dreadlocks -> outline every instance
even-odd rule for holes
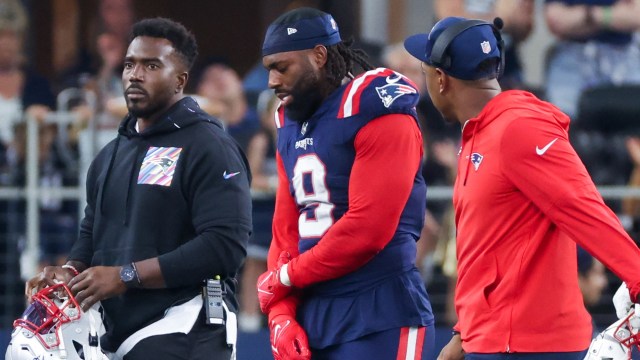
[[[352,49],[353,40],[351,39],[327,47],[327,61],[326,65],[327,71],[327,80],[333,85],[337,87],[341,85],[342,81],[346,76],[353,77],[354,72],[353,67],[355,64],[359,65],[361,69],[366,71],[374,69],[374,66],[369,63],[367,59],[367,55],[362,49]]]

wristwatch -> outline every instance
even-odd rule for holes
[[[141,287],[141,283],[136,269],[134,263],[130,263],[122,266],[120,270],[120,277],[121,281],[125,284],[127,288],[137,288]]]

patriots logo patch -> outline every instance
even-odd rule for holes
[[[474,166],[475,171],[477,171],[483,159],[483,155],[482,155],[478,153],[475,153],[471,154],[471,161]]]
[[[175,173],[176,165],[180,155],[182,148],[170,147],[150,147],[148,150],[142,163],[138,178],[137,184],[170,186]]]
[[[391,83],[380,87],[375,88],[383,104],[387,108],[389,108],[395,100],[404,95],[409,94],[414,94],[418,92],[412,87],[404,84]]]

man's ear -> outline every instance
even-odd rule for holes
[[[328,51],[326,47],[323,45],[316,45],[312,50],[312,60],[317,67],[320,68],[324,67],[327,61],[327,55]]]
[[[186,86],[189,76],[188,72],[182,72],[177,75],[177,82],[175,91],[176,93],[183,92]]]
[[[448,90],[448,89],[450,85],[450,78],[442,69],[438,68],[435,69],[435,70],[438,81],[439,89],[439,91],[441,94]]]

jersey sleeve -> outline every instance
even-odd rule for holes
[[[584,166],[569,141],[566,131],[559,126],[548,126],[535,119],[524,118],[514,122],[507,129],[501,143],[502,165],[506,177],[565,233],[609,268],[630,287],[632,298],[636,298],[640,289],[640,251],[637,246],[624,230],[617,217],[604,202]]]
[[[349,207],[346,213],[327,231],[318,244],[291,261],[288,267],[288,271],[292,285],[302,288],[315,283],[340,277],[356,270],[365,264],[387,245],[395,233],[401,214],[408,199],[422,158],[422,135],[414,118],[408,115],[393,114],[380,117],[371,121],[360,130],[355,139],[356,154],[349,182]]]
[[[273,236],[268,255],[268,269],[276,268],[277,261],[279,256],[282,251],[288,251],[293,258],[299,254],[298,245],[298,221],[299,213],[296,203],[289,190],[289,183],[280,153],[276,153],[278,184],[276,194],[275,210],[272,225],[272,232]]]

